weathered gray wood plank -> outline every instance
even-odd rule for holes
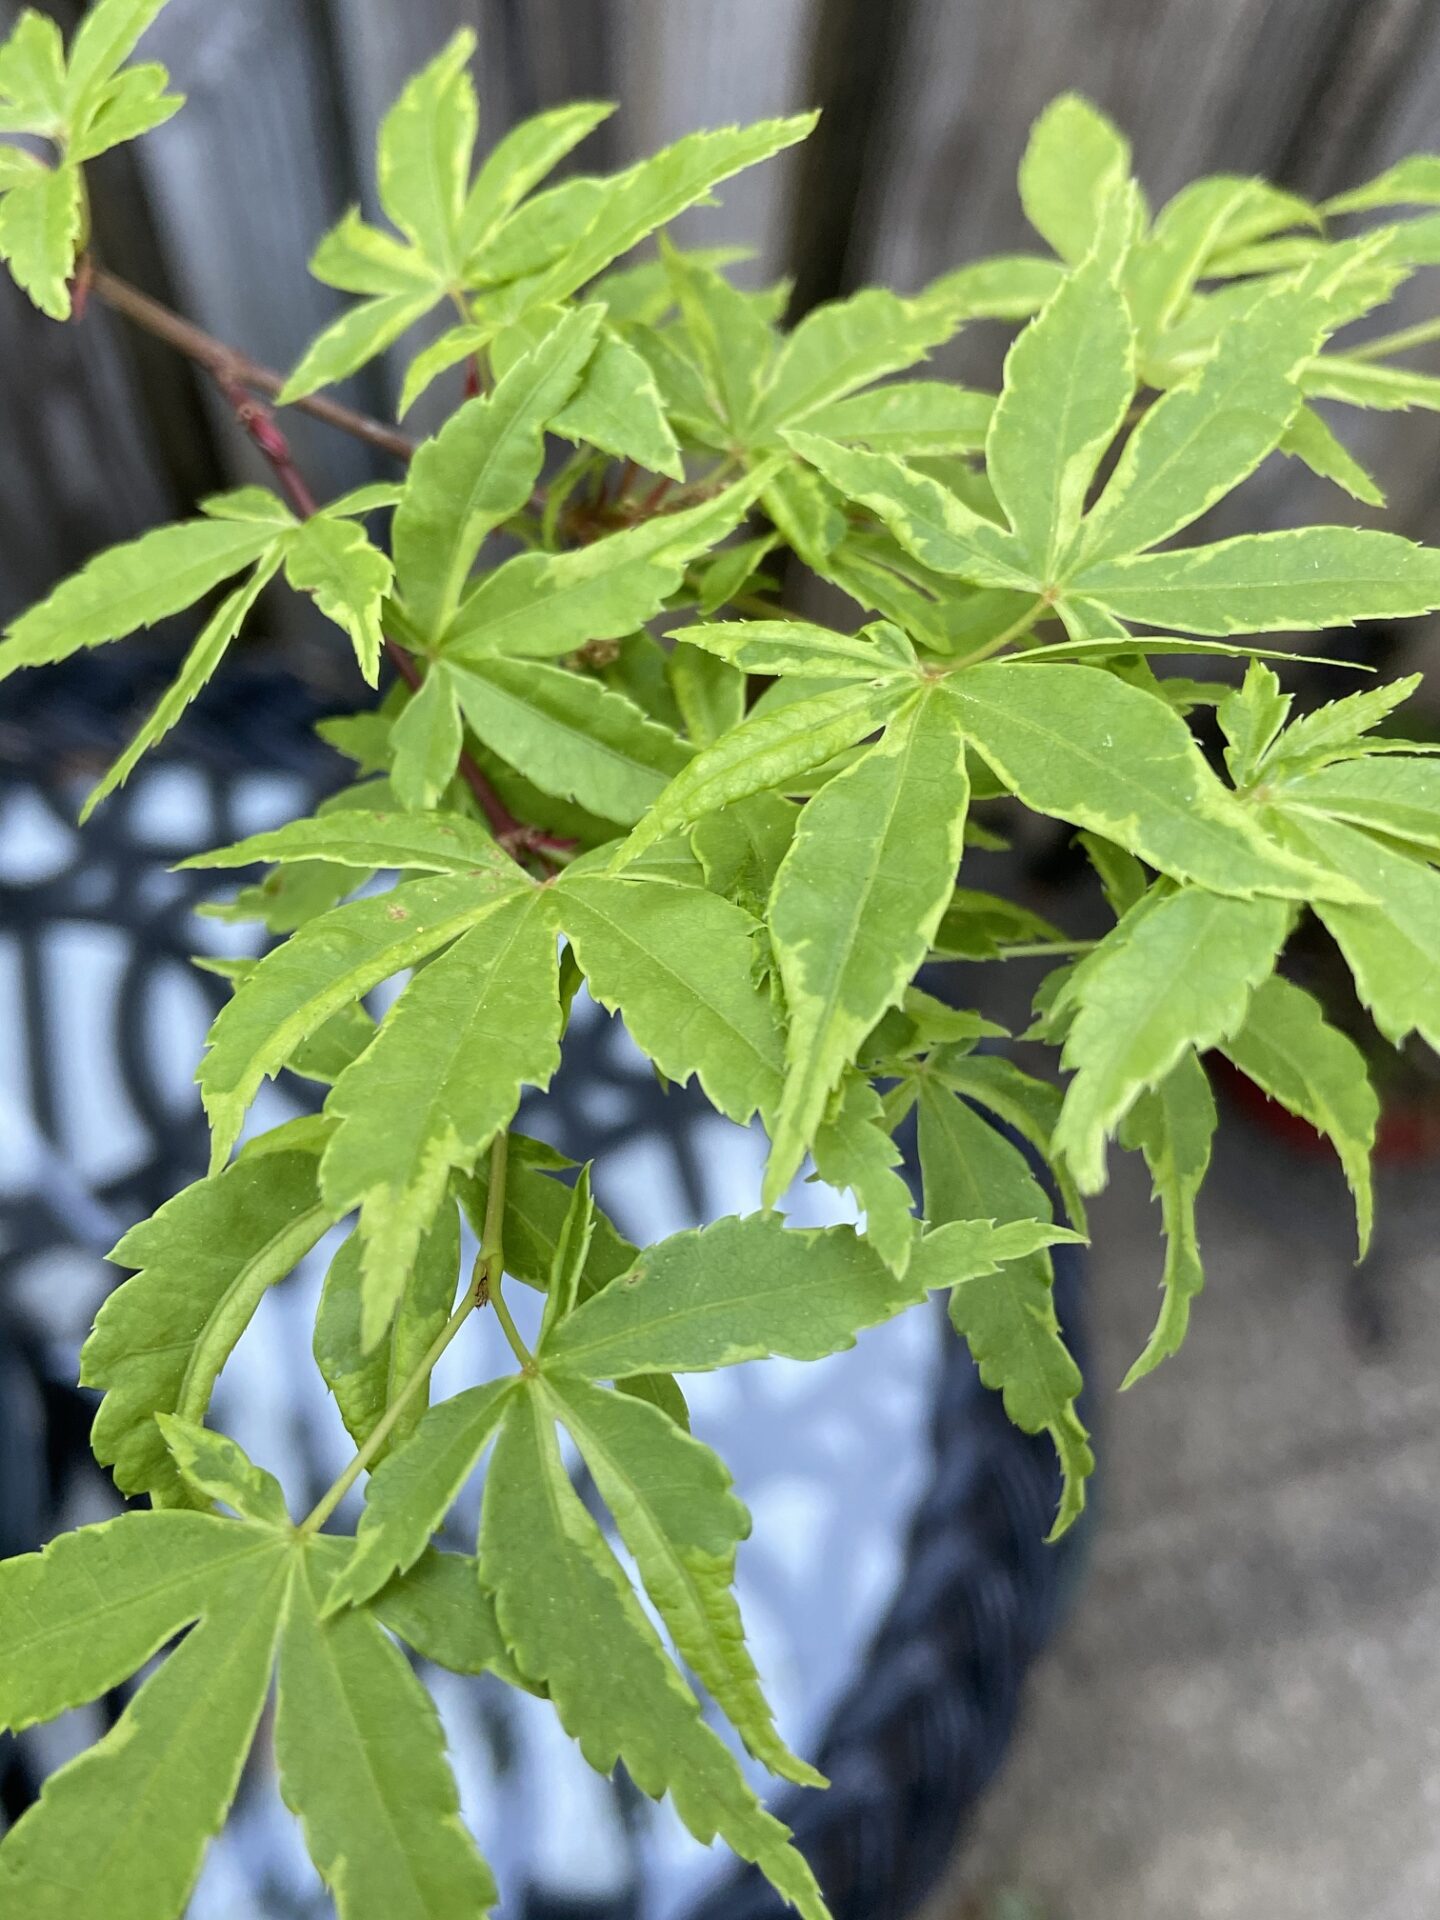
[[[1291,157],[1291,175],[1297,188],[1320,199],[1372,177],[1408,153],[1440,148],[1440,14],[1430,0],[1374,0],[1367,8],[1354,10],[1346,40],[1317,94],[1304,138]],[[1348,445],[1373,468],[1389,496],[1390,523],[1433,541],[1440,533],[1440,415],[1426,412],[1381,415],[1334,408],[1331,413]],[[1384,317],[1366,322],[1354,337],[1392,331],[1432,317],[1440,310],[1440,274],[1423,269],[1398,293]],[[1409,364],[1440,372],[1440,347],[1433,346],[1404,357]]]
[[[7,620],[100,547],[136,534],[173,510],[158,449],[144,417],[136,413],[122,345],[111,317],[96,311],[80,325],[61,326],[36,312],[8,280],[0,288],[0,368],[4,368],[0,416],[0,620]]]
[[[640,156],[696,128],[746,122],[796,111],[809,104],[810,41],[820,14],[819,0],[684,0],[628,0],[617,15],[616,54],[621,80],[617,132],[627,159]],[[790,210],[797,160],[793,150],[737,177],[718,189],[719,206],[694,209],[675,224],[675,236],[682,244],[739,245],[755,248],[757,259],[745,276],[755,285],[774,278],[789,266]]]
[[[1081,0],[1057,10],[1053,0],[913,0],[913,25],[892,98],[885,189],[874,202],[865,243],[866,271],[907,286],[973,255],[1028,243],[1013,184],[1029,125],[1047,101],[1068,88],[1081,91],[1114,116],[1134,138],[1140,174],[1155,200],[1164,200],[1197,173],[1219,169],[1280,173],[1352,14],[1351,0]]]
[[[163,451],[164,429],[174,418],[158,419],[137,382],[133,346],[109,315],[93,309],[81,321],[60,325],[37,313],[6,276],[0,279],[0,619],[7,619],[47,589],[59,574],[79,564],[99,545],[126,538],[174,510],[177,495]],[[120,168],[96,167],[93,186],[97,220],[122,198]],[[137,253],[137,221],[116,221],[116,249],[128,256]],[[204,433],[200,435],[188,472],[211,480]],[[8,33],[20,9],[18,0],[0,0],[0,37]]]
[[[305,263],[319,233],[336,218],[354,189],[342,140],[335,79],[322,14],[287,0],[232,0],[220,10],[202,0],[172,0],[147,36],[146,51],[165,62],[188,101],[185,109],[136,149],[173,283],[185,311],[213,332],[281,369],[294,363],[307,340],[339,309],[340,298],[310,279]],[[369,453],[328,429],[294,416],[286,422],[303,469],[321,495],[355,483],[373,470]],[[264,477],[256,456],[226,424],[223,401],[210,402],[235,473]],[[357,397],[366,404],[372,398],[363,381]]]

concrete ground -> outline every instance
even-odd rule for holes
[[[1149,1327],[1158,1270],[1157,1229],[1143,1169],[1127,1162],[1095,1210],[1090,1360],[1101,1474],[1088,1571],[1066,1625],[1034,1673],[1017,1741],[927,1920],[1427,1920],[1440,1915],[1440,1176],[1416,1169],[1382,1179],[1377,1252],[1357,1274],[1344,1189],[1333,1163],[1298,1158],[1248,1121],[1226,1113],[1200,1220],[1210,1279],[1183,1354],[1125,1396],[1113,1392]]]

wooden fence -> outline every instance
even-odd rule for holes
[[[312,242],[351,200],[371,203],[374,125],[400,84],[462,22],[477,29],[483,141],[525,114],[574,96],[612,96],[621,108],[585,149],[586,165],[616,165],[688,129],[819,103],[826,115],[809,146],[729,185],[722,206],[685,216],[683,234],[756,246],[759,272],[794,274],[798,308],[874,277],[906,289],[976,253],[1026,242],[1013,181],[1028,122],[1051,95],[1070,86],[1088,93],[1133,133],[1140,176],[1157,200],[1201,170],[1253,170],[1315,195],[1367,176],[1408,149],[1440,147],[1440,7],[1435,0],[171,0],[145,42],[190,99],[174,122],[93,168],[97,247],[110,265],[257,357],[285,368],[340,301],[304,271]],[[11,612],[93,549],[184,508],[202,489],[253,474],[250,454],[214,395],[168,352],[92,305],[81,322],[60,327],[35,315],[8,282],[0,286],[0,614]],[[1434,415],[1353,416],[1345,431],[1390,488],[1392,523],[1418,534],[1436,531],[1440,425]],[[317,489],[337,489],[377,471],[376,455],[300,418],[291,437]],[[1271,482],[1264,509],[1271,519],[1358,511],[1285,470]],[[997,344],[979,327],[949,350],[948,370],[993,373]],[[357,402],[384,412],[392,370],[382,367],[356,383]],[[1437,298],[1424,275],[1401,298],[1400,325]],[[44,0],[70,26],[78,0]],[[6,30],[16,0],[0,0]]]

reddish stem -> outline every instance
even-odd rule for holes
[[[220,390],[232,407],[237,421],[269,464],[290,505],[300,518],[308,519],[318,512],[318,502],[295,465],[288,440],[267,406],[247,392],[239,382],[216,369],[213,375]]]
[[[639,504],[636,519],[643,520],[656,512],[666,495],[675,483],[669,476],[662,476],[655,485],[643,498]]]
[[[458,763],[460,772],[483,811],[493,833],[500,844],[513,854],[529,830],[512,815],[469,752],[462,749]],[[386,652],[396,670],[413,692],[418,692],[424,678],[416,663],[388,634],[385,638]]]
[[[108,306],[167,343],[218,378],[225,378],[274,399],[285,385],[284,376],[236,350],[86,257],[81,263],[76,281]],[[416,443],[405,434],[322,394],[311,394],[288,404],[406,462],[413,454]],[[76,317],[84,310],[77,304]]]
[[[71,286],[71,304],[72,318],[77,322],[83,319],[93,286],[94,273],[92,264],[88,255],[79,260]]]
[[[295,513],[304,520],[319,512],[317,501],[294,462],[289,442],[268,407],[225,372],[217,368],[212,370],[218,386],[234,410],[238,422],[270,466]],[[562,846],[515,819],[472,756],[463,748],[458,761],[459,771],[480,806],[499,844],[514,858],[547,845]],[[421,687],[423,675],[411,657],[390,636],[385,636],[386,653],[413,693]]]

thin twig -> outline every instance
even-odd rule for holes
[[[295,464],[288,440],[276,423],[270,409],[246,390],[244,386],[218,369],[211,369],[217,386],[232,408],[238,423],[269,464],[291,507],[301,519],[309,519],[319,511],[318,502]]]
[[[84,270],[86,283],[91,294],[153,335],[171,345],[215,376],[276,399],[285,385],[284,376],[210,334],[108,270],[87,259]],[[311,394],[286,403],[406,462],[415,452],[416,442],[404,433],[324,395]]]
[[[1049,596],[1043,593],[1025,611],[1021,616],[998,635],[989,640],[955,663],[956,668],[970,667],[1001,651],[1026,632],[1035,622],[1049,601]]]
[[[523,1368],[534,1370],[534,1357],[526,1345],[504,1299],[501,1280],[498,1274],[489,1283],[489,1301],[493,1308],[508,1344]]]
[[[1346,350],[1349,359],[1368,361],[1382,358],[1433,342],[1440,337],[1440,316],[1378,337]],[[1398,371],[1410,372],[1415,370],[1407,368]]]

